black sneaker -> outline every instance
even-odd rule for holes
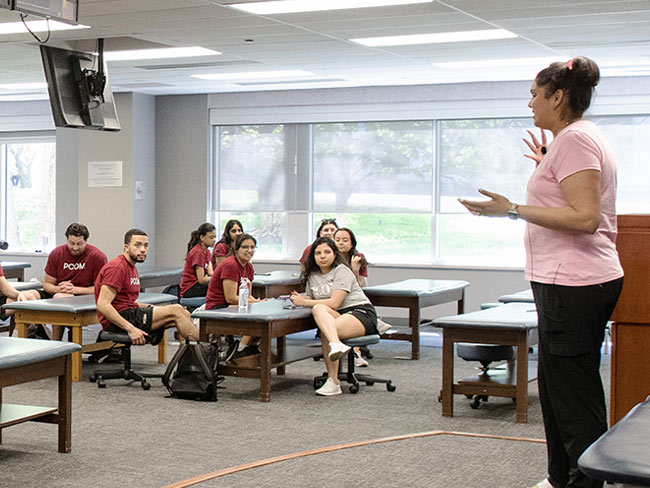
[[[250,356],[259,354],[261,353],[258,346],[256,345],[248,345],[250,346],[246,346],[243,350],[239,351],[238,351],[233,355],[233,359],[237,359]]]
[[[238,352],[239,340],[235,339],[228,347],[223,357],[223,361],[230,361]]]

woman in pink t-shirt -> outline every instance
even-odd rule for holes
[[[526,277],[531,283],[538,315],[539,349],[538,384],[547,442],[548,460],[548,477],[538,484],[538,488],[602,487],[602,482],[585,476],[577,467],[577,461],[582,452],[607,430],[606,406],[600,371],[600,353],[606,325],[619,297],[623,281],[623,272],[616,249],[616,161],[609,146],[594,124],[582,119],[599,79],[599,67],[589,58],[576,57],[565,63],[553,63],[539,73],[532,85],[529,106],[532,110],[535,125],[542,130],[540,140],[529,130],[531,139],[525,141],[532,153],[525,156],[535,161],[536,167],[528,183],[526,205],[519,205],[498,194],[481,189],[480,193],[488,197],[487,201],[459,201],[475,215],[504,216],[526,220]],[[553,141],[548,144],[545,129],[553,133]]]

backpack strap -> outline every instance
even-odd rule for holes
[[[207,377],[213,385],[215,394],[217,386],[216,377],[215,371],[211,368],[205,356],[203,348],[201,342],[197,342],[190,345],[190,347],[195,347],[196,355],[203,371]],[[188,341],[190,339],[185,339]]]
[[[186,338],[186,340],[180,344],[180,346],[170,361],[161,380],[163,384],[168,390],[170,394],[173,394],[170,388],[170,379],[179,362],[185,351],[189,346],[189,339]]]

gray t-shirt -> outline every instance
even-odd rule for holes
[[[317,271],[311,274],[306,285],[306,295],[316,299],[327,299],[331,297],[333,290],[344,290],[348,292],[343,302],[339,308],[340,309],[371,303],[363,292],[350,268],[343,264],[339,265],[326,274],[322,274]]]

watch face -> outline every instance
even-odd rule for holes
[[[519,216],[517,215],[519,214],[515,211],[509,211],[508,213],[508,217],[513,220],[517,220]]]

